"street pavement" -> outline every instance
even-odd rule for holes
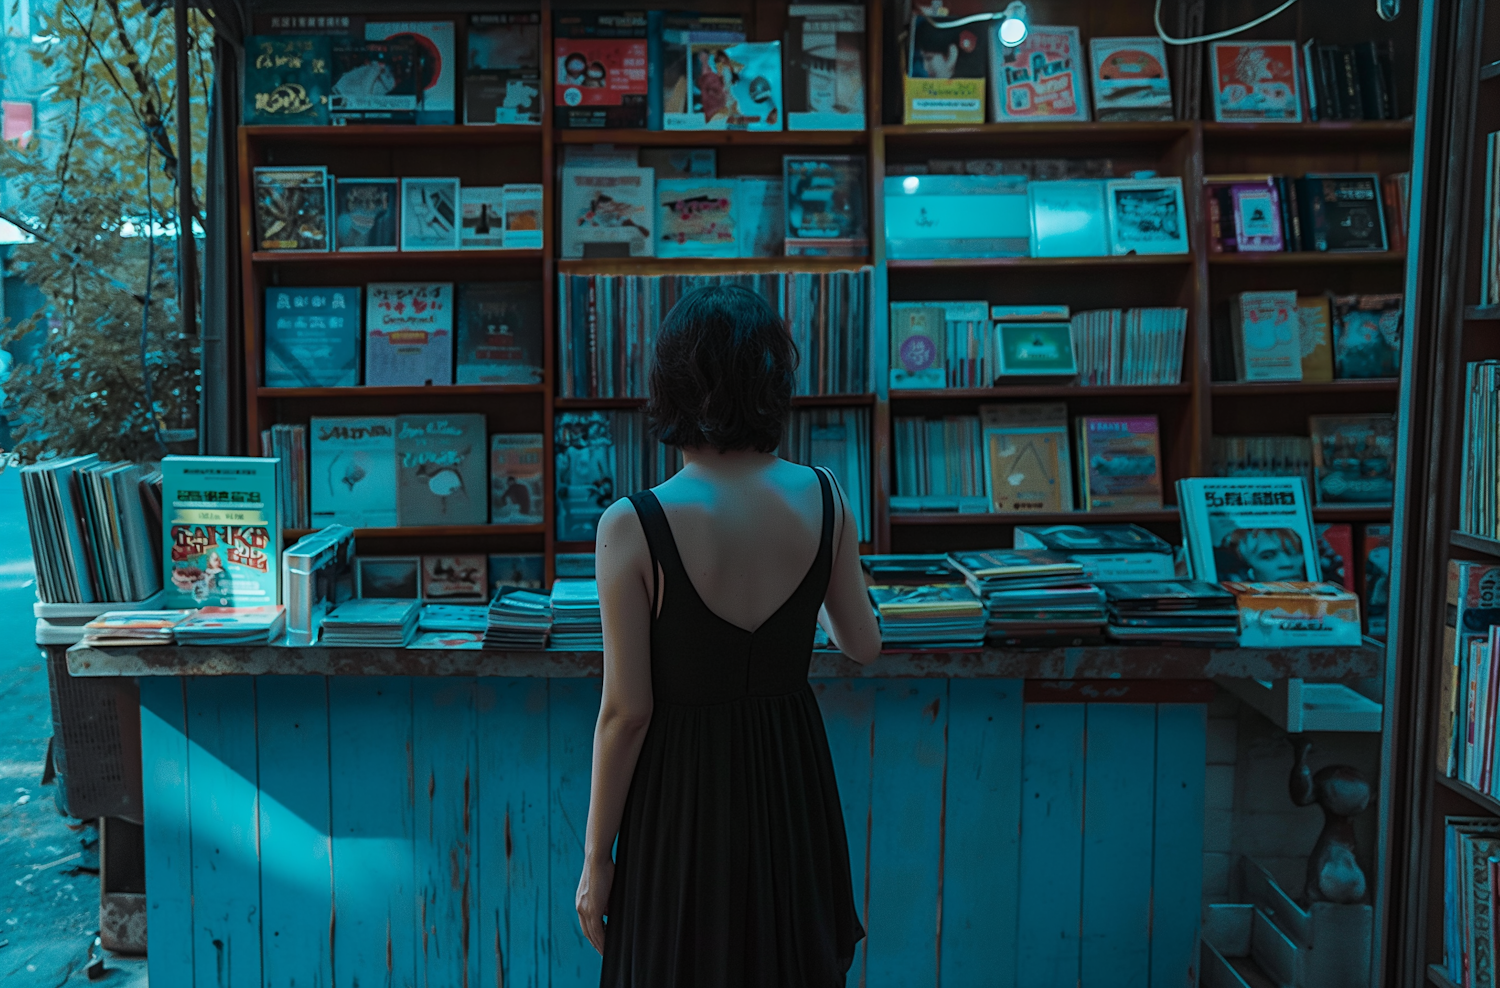
[[[44,660],[34,641],[34,570],[18,469],[0,468],[0,982],[8,988],[102,985],[108,988],[146,988],[144,961],[107,955],[104,979],[90,982],[84,974],[89,947],[98,929],[97,828],[62,816],[57,809],[52,786],[41,786],[47,742],[52,732],[48,685]]]

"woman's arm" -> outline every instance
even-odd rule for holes
[[[612,853],[629,787],[653,710],[650,657],[650,612],[651,608],[650,555],[640,521],[628,499],[621,498],[605,511],[598,526],[597,572],[603,633],[603,697],[595,734],[589,810],[584,845],[585,863],[575,903],[582,928],[595,950],[604,953],[604,920],[614,876]]]
[[[837,482],[830,478],[836,498],[834,554],[830,581],[820,613],[820,622],[843,653],[861,664],[867,664],[877,657],[882,646],[879,627],[869,599],[859,557],[856,520]]]

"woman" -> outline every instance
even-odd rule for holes
[[[868,663],[880,652],[879,632],[864,590],[854,517],[831,476],[775,457],[790,403],[796,352],[784,325],[762,298],[739,287],[712,287],[690,293],[667,315],[658,337],[648,412],[661,442],[682,448],[685,466],[665,484],[611,504],[598,523],[598,577],[605,646],[603,699],[595,737],[591,798],[577,908],[583,931],[604,957],[601,985],[642,988],[819,988],[843,985],[861,929],[853,901],[847,843],[823,722],[807,679],[815,622],[820,620],[847,656]]]

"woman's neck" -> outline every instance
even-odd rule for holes
[[[738,450],[720,451],[712,447],[686,448],[682,449],[685,467],[721,475],[738,475],[763,469],[775,459],[774,454],[750,450]]]

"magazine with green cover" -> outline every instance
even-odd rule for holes
[[[161,461],[163,521],[164,608],[196,608],[206,606],[248,607],[279,604],[280,520],[277,513],[276,477],[279,461],[273,458],[189,456],[167,456]]]

